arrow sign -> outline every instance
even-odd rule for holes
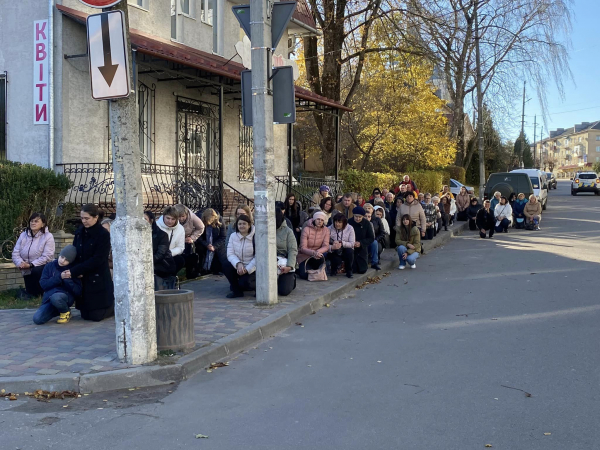
[[[126,46],[124,16],[122,11],[116,10],[88,16],[87,23],[88,48],[92,94],[93,98],[97,100],[127,97],[130,93],[129,64]]]
[[[112,64],[112,60],[110,36],[109,23],[108,18],[108,14],[100,14],[101,22],[102,36],[104,60],[104,64],[102,67],[98,67],[99,71],[100,71],[109,87],[111,86],[113,80],[117,70],[119,66],[118,64]]]

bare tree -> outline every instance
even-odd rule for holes
[[[475,63],[474,16],[478,13],[481,53],[483,93],[489,106],[500,100],[508,105],[512,104],[513,85],[529,78],[537,90],[540,103],[546,113],[546,85],[553,79],[562,95],[563,80],[570,75],[567,53],[571,23],[571,0],[397,0],[405,6],[405,20],[396,25],[396,30],[405,40],[428,56],[440,68],[449,96],[449,105],[452,115],[450,135],[458,141],[456,164],[467,168],[471,160],[473,150],[466,145],[464,124],[465,100],[475,89]]]

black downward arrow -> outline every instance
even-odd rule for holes
[[[118,64],[112,65],[112,59],[110,37],[110,32],[108,18],[108,13],[101,13],[101,21],[102,35],[104,59],[104,65],[99,67],[98,68],[109,87],[110,87],[114,78],[119,65]]]

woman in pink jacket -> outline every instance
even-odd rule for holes
[[[304,279],[308,279],[308,275],[307,270],[314,270],[319,268],[324,261],[324,259],[329,249],[330,230],[324,226],[327,219],[325,212],[317,211],[314,214],[312,219],[308,221],[301,233],[299,253],[296,260],[299,264],[298,276]]]
[[[54,260],[55,244],[53,236],[48,230],[46,217],[40,213],[33,213],[30,218],[28,226],[20,235],[12,253],[12,260],[16,267],[20,269],[24,279],[25,289],[21,289],[20,297],[26,299],[43,295],[43,290],[39,283],[45,265]]]

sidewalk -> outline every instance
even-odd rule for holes
[[[272,308],[262,308],[254,305],[255,298],[250,294],[241,299],[226,299],[225,295],[229,292],[227,280],[222,276],[215,276],[183,284],[181,288],[195,291],[194,314],[196,349],[188,354],[161,358],[159,365],[129,366],[118,361],[115,346],[115,325],[113,319],[96,323],[81,320],[77,310],[73,310],[73,317],[68,325],[57,325],[54,320],[42,326],[37,326],[32,323],[33,310],[0,310],[0,389],[15,393],[38,389],[53,390],[74,390],[86,392],[161,384],[181,380],[214,362],[269,337],[294,323],[301,317],[319,309],[324,304],[352,290],[369,276],[376,275],[373,269],[366,274],[350,280],[343,276],[335,277],[324,283],[314,283],[298,280],[298,286],[294,292]],[[451,232],[443,233],[431,241],[425,241],[426,258],[433,248],[444,244],[454,235],[466,230],[466,223],[455,224]],[[387,250],[383,253],[381,265],[384,271],[396,268],[398,261],[395,251]]]

